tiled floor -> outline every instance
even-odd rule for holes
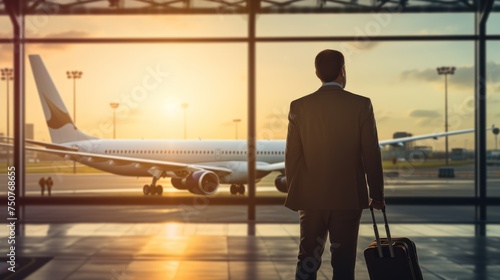
[[[120,280],[157,279],[293,279],[298,240],[298,226],[294,224],[282,224],[184,223],[80,223],[78,224],[30,224],[25,226],[25,232],[27,237],[23,238],[23,248],[16,253],[28,256],[50,256],[54,258],[27,278],[36,280],[49,279],[107,279]],[[422,270],[426,280],[439,279],[500,279],[500,225],[488,225],[488,238],[474,238],[474,225],[400,224],[393,224],[391,228],[393,237],[407,236],[416,242]],[[356,273],[357,279],[368,279],[362,252],[364,248],[373,238],[372,225],[362,224],[360,232]],[[328,259],[329,255],[325,254],[320,279],[329,279],[330,271]],[[2,241],[7,234],[6,229],[0,229]]]

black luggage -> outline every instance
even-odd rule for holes
[[[371,280],[423,280],[423,278],[418,261],[415,243],[407,238],[391,238],[390,232],[385,211],[385,207],[382,211],[384,218],[385,227],[388,238],[380,238],[375,219],[373,208],[370,207],[376,239],[365,249],[364,253],[365,261],[367,265],[369,275]]]

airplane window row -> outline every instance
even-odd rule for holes
[[[214,154],[214,151],[189,151],[183,150],[185,151],[175,150],[174,151],[168,150],[105,150],[105,153],[110,154]]]
[[[185,151],[177,150],[105,150],[105,154],[214,154],[214,151],[203,151],[195,150],[197,151],[183,150]],[[286,153],[283,151],[256,151],[257,155],[283,155]],[[245,151],[220,151],[220,154],[229,155],[242,155],[248,153]]]

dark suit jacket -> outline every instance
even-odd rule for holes
[[[339,210],[354,210],[367,208],[369,204],[368,196],[378,201],[383,200],[383,175],[377,131],[372,105],[370,99],[344,90],[336,85],[322,87],[315,92],[292,102],[290,108],[285,160],[286,176],[288,187],[288,195],[284,206],[294,210],[318,209]]]

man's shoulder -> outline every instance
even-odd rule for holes
[[[308,94],[296,99],[292,101],[291,102],[291,107],[297,106],[299,104],[304,102],[308,102],[306,101],[311,98],[315,92]]]
[[[359,94],[354,93],[349,91],[343,90],[343,93],[350,98],[355,100],[359,100],[361,102],[369,102],[370,100],[371,99],[367,97]]]
[[[310,93],[296,99],[291,102],[294,103],[298,103],[306,100],[312,97],[313,97],[314,93],[318,92],[316,91],[311,93]]]
[[[352,100],[356,102],[365,103],[371,102],[369,98],[365,96],[358,94],[342,89],[340,90],[336,90],[336,92],[330,94],[339,94],[343,96],[345,98]],[[295,105],[311,100],[318,96],[318,94],[316,93],[326,92],[320,88],[316,91],[312,93],[308,94],[296,99],[291,102],[292,106]]]

